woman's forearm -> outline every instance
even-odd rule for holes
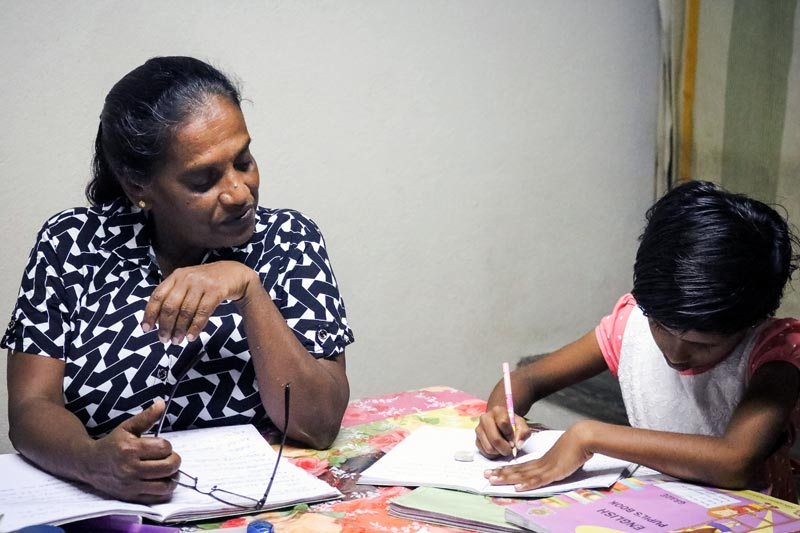
[[[7,377],[8,395],[9,437],[14,447],[27,458],[42,468],[59,476],[73,480],[88,481],[88,471],[91,461],[90,449],[93,441],[80,420],[63,405],[63,388],[64,362],[54,358],[13,351],[8,354]]]
[[[91,453],[93,439],[89,436],[80,420],[62,406],[42,398],[26,399],[21,405],[12,403],[9,407],[9,436],[13,445],[20,453],[43,469],[60,477],[89,483],[92,466]]]
[[[14,406],[10,420],[10,433],[13,443],[20,453],[44,470],[63,478],[84,482],[101,492],[118,499],[149,504],[162,502],[169,499],[176,486],[173,476],[180,464],[180,457],[173,452],[170,443],[162,438],[140,436],[158,419],[166,405],[161,401],[128,419],[106,436],[99,439],[91,438],[80,421],[62,406],[43,399],[36,399]]]
[[[338,433],[343,415],[349,399],[349,386],[345,370],[344,353],[335,359],[318,359],[309,354],[297,339],[255,275],[255,281],[250,283],[245,295],[238,303],[254,364],[262,401],[269,416],[279,429],[284,424],[284,384],[291,383],[291,402],[288,436],[319,449],[329,447]]]
[[[170,443],[163,438],[141,437],[158,419],[165,409],[164,400],[158,400],[151,406],[127,419],[101,439],[93,439],[78,418],[64,406],[62,400],[63,362],[57,359],[13,351],[9,358],[8,377],[10,438],[15,447],[27,458],[44,470],[64,478],[82,481],[115,498],[146,503],[162,502],[169,498],[175,487],[173,476],[180,464],[180,457],[172,451]]]

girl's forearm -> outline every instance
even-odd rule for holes
[[[520,370],[516,370],[510,374],[513,400],[515,413],[521,416],[525,416],[531,408],[535,400],[533,393],[533,388],[526,385],[527,379],[523,377]],[[495,386],[489,396],[487,403],[487,411],[495,406],[505,407],[506,403],[506,399],[503,380],[501,379]]]
[[[705,483],[725,488],[738,489],[747,487],[757,470],[758,461],[740,447],[733,445],[723,438],[656,431],[613,425],[591,420],[577,422],[570,430],[577,432],[585,450],[591,453],[599,453],[640,464],[679,478]]]

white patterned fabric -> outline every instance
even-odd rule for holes
[[[631,310],[623,335],[618,372],[620,387],[630,423],[633,427],[690,434],[720,436],[724,434],[734,410],[739,403],[746,388],[748,364],[752,350],[763,326],[751,329],[730,355],[707,371],[697,374],[682,374],[669,367],[654,341],[646,318],[637,306]]]
[[[226,300],[216,310],[197,340],[176,345],[160,343],[156,330],[144,333],[140,326],[147,300],[162,278],[150,241],[144,213],[120,201],[94,207],[67,209],[48,220],[40,232],[26,268],[12,319],[0,346],[15,351],[52,357],[65,360],[64,397],[66,407],[78,416],[93,436],[103,435],[159,397],[165,398],[185,367],[196,361],[178,388],[165,420],[165,430],[267,421],[239,313],[234,303]],[[258,208],[254,236],[243,246],[208,251],[202,263],[233,259],[253,268],[296,337],[314,358],[338,356],[354,340],[321,233],[314,222],[295,211]]]

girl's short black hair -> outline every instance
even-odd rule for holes
[[[125,197],[121,182],[131,180],[136,183],[145,183],[163,161],[168,149],[172,131],[179,125],[211,96],[223,96],[240,107],[240,93],[231,80],[211,65],[191,57],[154,57],[126,75],[114,85],[106,97],[96,138],[93,162],[93,176],[86,189],[87,199],[94,205]]]
[[[693,330],[710,333],[730,334],[751,326],[774,314],[779,306],[785,286],[797,266],[797,258],[792,249],[798,243],[785,220],[774,209],[759,201],[727,191],[709,182],[693,181],[670,190],[647,211],[647,224],[641,237],[634,267],[634,283],[632,294],[647,315],[665,327],[679,331]]]

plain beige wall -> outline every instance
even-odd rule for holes
[[[262,174],[262,204],[298,208],[315,219],[324,231],[357,341],[347,352],[353,398],[444,383],[484,397],[500,375],[500,362],[552,349],[590,329],[630,285],[632,260],[645,209],[652,200],[659,55],[656,2],[632,0],[542,1],[342,0],[326,2],[86,1],[77,2],[0,0],[0,63],[3,75],[0,169],[4,260],[0,264],[0,312],[10,314],[29,250],[44,219],[63,208],[82,204],[97,121],[105,94],[120,77],[152,55],[187,54],[205,59],[240,78],[246,102],[244,107]],[[6,391],[3,376],[1,431],[5,436]]]

